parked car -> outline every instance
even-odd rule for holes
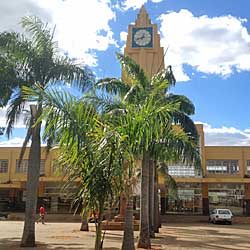
[[[233,215],[231,211],[228,209],[214,209],[210,214],[209,218],[209,222],[214,223],[214,224],[218,222],[225,222],[231,224],[232,224],[232,219]]]

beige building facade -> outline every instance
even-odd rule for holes
[[[163,214],[165,211],[183,213],[195,213],[207,215],[214,208],[230,208],[235,215],[250,215],[250,147],[248,146],[243,147],[239,146],[206,146],[201,143],[202,171],[197,170],[192,166],[184,166],[180,165],[168,166],[168,173],[175,178],[178,187],[177,194],[172,195],[171,190],[165,189],[162,195],[162,201]],[[204,142],[204,134],[200,133],[203,129],[203,125],[199,124],[197,126],[200,136],[203,137],[202,141]]]
[[[203,128],[202,124],[196,124],[200,137],[200,146],[202,161],[202,169],[196,170],[193,166],[173,165],[168,165],[168,173],[175,178],[178,187],[177,192],[174,192],[163,185],[163,178],[159,177],[161,193],[161,213],[177,213],[208,214],[210,209],[217,208],[230,208],[234,214],[241,215],[250,215],[250,147],[230,146],[205,146]],[[0,211],[24,211],[26,195],[27,170],[28,162],[28,148],[19,168],[18,166],[21,147],[0,147]],[[60,172],[56,167],[57,151],[51,151],[47,156],[44,148],[42,148],[42,155],[38,194],[38,206],[43,203],[46,207],[48,212],[55,213],[65,213],[70,211],[70,203],[74,195],[77,191],[77,182],[70,185],[67,189],[63,190],[63,185],[67,180],[65,173]]]
[[[19,167],[19,158],[21,147],[0,147],[0,211],[18,211],[23,212],[25,207],[28,160],[29,149],[28,147]],[[44,146],[42,149],[38,194],[38,206],[44,204],[49,212],[60,212],[64,213],[70,211],[70,202],[77,191],[77,183],[70,185],[67,189],[63,190],[63,184],[67,182],[66,174],[58,169],[56,163],[56,151],[52,151],[48,154],[46,153],[46,149]]]

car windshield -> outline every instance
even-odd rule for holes
[[[218,213],[221,214],[231,214],[229,210],[218,210]]]

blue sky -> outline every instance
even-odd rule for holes
[[[7,30],[13,30],[20,31],[18,24],[21,16],[28,15],[37,15],[52,26],[56,25],[56,38],[63,53],[67,52],[69,56],[78,58],[80,62],[84,62],[92,68],[98,78],[111,76],[120,78],[120,68],[115,58],[115,52],[122,52],[125,44],[128,25],[134,22],[142,4],[144,4],[153,23],[157,23],[161,38],[161,45],[167,50],[165,65],[172,65],[178,82],[172,92],[186,95],[192,100],[196,107],[196,114],[192,117],[194,121],[204,124],[206,145],[250,145],[250,113],[249,109],[250,83],[250,1],[246,0],[188,0],[126,0],[120,1],[108,0],[13,0],[11,1],[0,1],[0,31]],[[0,138],[0,144],[4,145],[9,144],[15,145],[21,142],[24,135],[22,122],[18,122],[12,138],[8,142],[5,137]],[[1,126],[4,122],[5,110],[0,110]]]

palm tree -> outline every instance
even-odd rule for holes
[[[166,113],[160,112],[155,116],[143,116],[143,118],[147,117],[140,126],[137,126],[138,131],[131,136],[137,144],[137,152],[139,148],[142,157],[141,192],[141,220],[138,247],[146,248],[150,248],[149,217],[149,173],[150,169],[149,160],[158,155],[158,152],[168,149],[171,150],[171,155],[177,155],[183,161],[192,163],[195,161],[199,163],[199,154],[197,144],[197,134],[195,126],[192,121],[188,116],[194,112],[194,106],[186,97],[182,96],[167,94],[171,86],[173,86],[175,81],[170,67],[149,79],[141,68],[129,58],[118,54],[117,56],[122,66],[125,82],[115,79],[109,78],[99,81],[99,87],[103,89],[107,92],[113,95],[118,95],[120,100],[126,103],[132,104],[137,107],[137,112],[140,112],[140,108],[144,105],[147,107],[153,107]],[[172,123],[178,124],[181,128],[180,130],[173,129]],[[140,139],[134,136],[139,133]],[[165,156],[169,158],[169,153]]]
[[[148,155],[144,154],[145,147],[147,151],[147,142],[149,142],[153,139],[151,137],[155,122],[161,117],[163,119],[167,119],[163,117],[172,109],[168,105],[164,107],[162,105],[160,108],[157,104],[149,100],[152,98],[147,98],[147,100],[139,105],[128,104],[125,110],[125,116],[120,115],[120,119],[122,119],[123,128],[127,130],[124,134],[126,134],[128,138],[128,144],[134,157],[138,159],[143,154],[142,164],[149,164]],[[122,250],[135,249],[130,247],[134,246],[133,233],[133,214],[131,208],[131,203],[129,203],[128,208],[126,212],[125,222],[125,226]],[[127,184],[134,182],[132,180],[136,178],[135,173],[128,177],[128,181],[124,184],[128,191],[126,192],[127,200],[131,201],[132,196],[133,192],[131,191],[132,186]],[[141,175],[145,174],[145,168],[144,168]],[[131,169],[135,172],[134,168]],[[149,175],[146,176],[149,177]]]
[[[44,132],[44,137],[58,147],[59,151],[58,163],[62,166],[68,166],[67,178],[69,182],[80,179],[80,188],[74,202],[84,204],[83,214],[89,210],[97,211],[98,215],[96,223],[96,229],[95,250],[101,250],[103,238],[102,233],[102,222],[104,214],[105,203],[116,198],[120,192],[124,154],[126,155],[126,150],[123,143],[124,138],[118,133],[113,124],[104,119],[97,111],[95,106],[86,102],[84,98],[79,100],[73,96],[63,91],[52,90],[48,89],[44,90],[39,85],[34,88],[22,88],[24,97],[25,98],[32,96],[34,101],[42,95],[44,108],[43,113],[40,117],[37,122],[39,122],[44,119],[48,122]]]
[[[59,54],[59,50],[55,41],[53,40],[54,30],[52,32],[39,18],[32,16],[22,18],[21,24],[24,29],[25,33],[21,34],[14,32],[4,32],[0,34],[0,62],[1,66],[0,77],[0,82],[3,89],[1,93],[1,105],[9,104],[7,119],[7,127],[6,132],[9,137],[16,120],[24,109],[28,100],[23,98],[21,87],[26,86],[32,88],[38,84],[42,90],[60,84],[68,83],[77,87],[83,91],[87,85],[89,85],[92,79],[92,74],[85,69],[78,66],[71,60],[66,57]],[[27,122],[27,132],[20,156],[21,161],[28,142],[31,138],[31,144],[29,158],[27,184],[27,195],[25,213],[25,221],[21,245],[25,247],[35,247],[35,220],[37,196],[37,189],[39,180],[41,149],[41,141],[40,136],[42,121],[38,119],[43,111],[43,100],[41,94],[30,107],[30,113]]]
[[[153,97],[149,96],[146,100],[139,105],[131,103],[120,103],[119,108],[116,102],[111,112],[116,113],[115,117],[119,121],[115,123],[116,129],[127,138],[126,141],[126,148],[130,148],[130,155],[132,154],[136,160],[143,155],[144,155],[143,161],[146,163],[143,164],[149,163],[149,159],[147,159],[143,153],[145,149],[149,144],[150,141],[153,140],[152,135],[155,128],[155,123],[159,120],[160,116],[163,120],[166,120],[169,114],[173,109],[168,105],[163,106],[159,107],[158,102],[152,102]],[[130,174],[128,174],[125,182],[124,181],[125,191],[126,197],[128,201],[128,208],[125,215],[125,225],[123,241],[122,248],[123,250],[134,249],[133,224],[133,219],[132,206],[131,202],[133,193],[133,183],[135,183],[134,179],[136,178],[135,173],[135,167],[130,165],[129,165],[128,169]],[[143,174],[143,168],[142,170],[142,176]]]

